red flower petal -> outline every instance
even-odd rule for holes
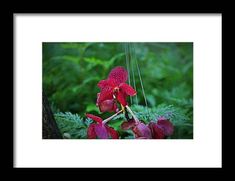
[[[103,120],[103,119],[97,116],[90,114],[86,114],[87,117],[101,124]]]
[[[119,135],[117,131],[113,129],[113,128],[106,125],[105,126],[111,138],[115,139],[119,139]]]
[[[142,123],[138,123],[140,124],[137,124],[133,129],[134,134],[135,132],[136,138],[140,137],[149,138],[149,139],[152,138],[151,131],[149,127]]]
[[[92,123],[93,124],[90,124],[87,130],[87,137],[90,139],[95,139],[96,138],[96,134],[94,128],[96,124]]]
[[[99,106],[99,101],[100,93],[97,93],[97,97],[96,106]]]
[[[108,137],[108,133],[106,127],[102,124],[95,124],[94,129],[98,138],[103,139],[107,139]]]
[[[109,74],[108,78],[114,79],[116,83],[116,84],[120,85],[118,84],[126,82],[128,77],[128,73],[123,67],[119,66],[115,67],[114,70],[113,68]]]
[[[104,87],[101,91],[97,99],[97,103],[99,104],[105,100],[108,100],[113,99],[113,89],[110,87]]]
[[[128,121],[124,121],[121,125],[121,128],[124,130],[132,129],[136,124],[136,122],[132,119]]]
[[[113,111],[116,112],[120,111],[119,110],[117,106],[117,104],[115,100],[113,107]]]
[[[99,104],[98,105],[101,112],[112,112],[112,111],[116,112],[117,106],[114,100],[115,99],[109,99],[111,100],[106,100],[102,102]]]
[[[137,137],[137,139],[147,139],[149,138],[143,137]]]
[[[125,107],[127,105],[126,98],[125,92],[124,94],[121,90],[117,92],[117,97],[116,97],[119,102]]]
[[[125,83],[121,83],[119,86],[120,89],[128,95],[132,96],[136,95],[137,92],[134,90],[136,89],[134,89],[129,85]]]
[[[101,80],[97,85],[101,90],[106,87],[108,87],[112,88],[116,86],[117,86],[114,79],[107,79],[105,80]]]
[[[152,135],[154,139],[161,139],[165,138],[164,130],[162,128],[158,127],[157,123],[151,121],[148,126],[149,126],[150,130],[151,128]]]
[[[170,121],[163,117],[160,117],[157,122],[158,127],[162,128],[163,130],[165,135],[168,136],[172,135],[174,131],[174,127],[172,123]]]
[[[107,80],[101,80],[97,85],[100,89],[104,88],[107,84]]]

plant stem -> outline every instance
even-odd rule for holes
[[[126,108],[132,116],[133,118],[136,122],[137,123],[141,122],[139,120],[132,111],[129,106],[125,105],[127,106],[125,106]]]
[[[119,111],[113,115],[108,118],[102,121],[104,122],[101,123],[105,124],[119,114],[123,112],[123,110],[121,110]]]
[[[124,114],[128,122],[129,119],[130,120],[126,106],[125,109]]]

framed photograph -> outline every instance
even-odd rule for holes
[[[193,139],[193,42],[187,42],[176,43],[132,42],[130,43],[120,42],[113,43],[109,42],[101,43],[94,42],[82,43],[51,43],[43,42],[43,95],[45,99],[43,109],[43,138],[48,139],[52,138],[57,139],[61,138],[72,139],[163,139]]]
[[[221,28],[222,14],[197,15],[190,14],[162,14],[140,15],[95,14],[91,15],[80,14],[66,15],[14,14],[14,33],[16,77],[16,116],[14,122],[15,167],[94,167],[98,168],[135,167],[159,168],[198,167],[214,167],[218,168],[222,166],[221,97],[221,45],[222,35]]]

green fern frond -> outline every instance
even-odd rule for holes
[[[60,112],[55,114],[54,114],[56,122],[62,135],[68,135],[73,139],[82,139],[87,138],[87,131],[86,131],[88,127],[92,122],[92,120],[88,119],[84,119],[80,116],[77,114],[73,114],[69,112],[65,112],[65,113]]]
[[[163,116],[168,119],[170,119],[173,123],[175,126],[184,124],[189,121],[190,118],[184,113],[186,113],[185,110],[178,108],[172,105],[168,105],[162,104],[154,108],[149,108],[139,105],[135,105],[131,106],[132,109],[135,114],[138,118],[138,119],[142,120],[147,123],[148,122],[152,120],[155,122],[158,117]]]

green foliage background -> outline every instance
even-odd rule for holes
[[[95,106],[96,100],[96,96],[99,91],[97,84],[100,80],[105,79],[112,68],[116,66],[122,66],[126,67],[124,43],[43,43],[43,88],[48,98],[61,132],[70,134],[71,138],[86,138],[86,133],[85,131],[91,120],[85,118],[85,113],[87,112],[101,116],[102,118],[106,118],[112,114],[109,113],[100,113],[98,108]],[[136,57],[140,67],[142,77],[148,104],[149,110],[147,111],[142,93],[139,79],[135,70],[138,98],[138,102],[133,99],[132,107],[138,116],[146,122],[158,116],[163,115],[170,118],[175,126],[175,133],[169,138],[180,138],[182,139],[193,138],[193,43],[134,43],[136,52]],[[120,130],[120,124],[123,119],[120,115],[119,118],[108,123],[120,132],[122,138],[134,138],[130,133]]]

